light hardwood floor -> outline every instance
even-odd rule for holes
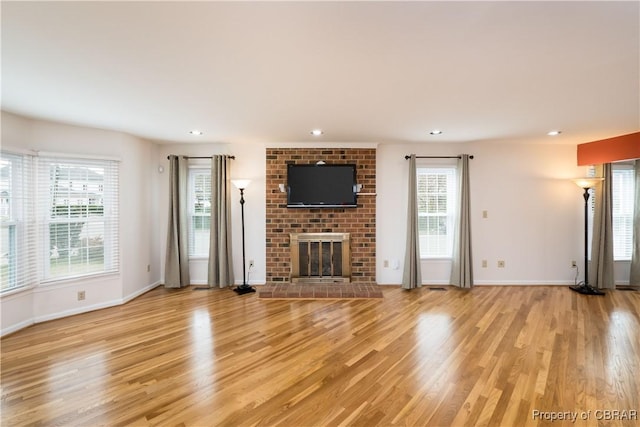
[[[640,292],[614,291],[603,297],[578,295],[565,287],[476,287],[472,291],[420,289],[408,292],[396,287],[384,287],[384,300],[263,301],[252,294],[239,296],[230,290],[168,290],[158,288],[125,305],[39,324],[6,337],[1,340],[2,426],[132,425],[241,426],[268,425],[295,426],[456,426],[475,425],[502,426],[540,425],[603,426],[640,426],[640,398]],[[536,411],[550,413],[577,412],[578,421],[543,421]]]

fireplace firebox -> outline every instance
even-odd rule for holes
[[[291,233],[290,237],[291,259],[291,283],[350,283],[351,273],[350,250],[350,238],[349,233]]]

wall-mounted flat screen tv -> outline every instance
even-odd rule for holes
[[[287,168],[287,207],[294,208],[340,208],[357,207],[356,170],[356,165],[352,164],[289,164]]]

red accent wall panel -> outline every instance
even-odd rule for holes
[[[640,158],[640,132],[577,145],[577,160],[578,166],[592,165]]]

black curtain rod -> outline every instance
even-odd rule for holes
[[[201,156],[180,156],[186,159],[210,159],[213,157],[211,156],[205,157]],[[235,156],[231,155],[230,156],[226,156],[231,159],[235,159]],[[171,156],[167,156],[167,159],[171,158],[169,157]]]
[[[459,159],[462,157],[460,156],[416,156],[416,158],[425,158],[438,159],[455,158]],[[405,155],[405,159],[408,159],[412,156],[408,155]],[[471,159],[475,158],[474,157],[472,154],[468,157]]]

